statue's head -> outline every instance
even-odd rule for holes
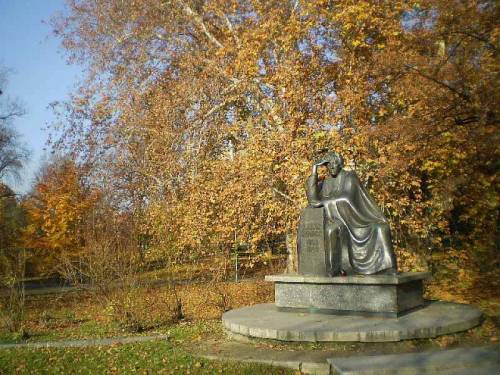
[[[335,152],[330,152],[325,155],[324,159],[327,163],[326,166],[332,176],[336,176],[342,169],[344,165],[344,161],[342,156],[339,154]]]

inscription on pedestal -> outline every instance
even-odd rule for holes
[[[298,263],[299,273],[305,275],[327,276],[326,258],[324,232],[324,218],[323,207],[319,208],[306,208],[302,211],[299,224],[298,235]]]

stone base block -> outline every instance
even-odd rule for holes
[[[340,277],[324,277],[293,275],[286,274],[266,276],[266,280],[275,282],[275,304],[279,311],[303,311],[321,313],[352,315],[364,315],[369,316],[376,315],[396,317],[423,306],[423,280],[429,277],[429,273],[422,272],[396,274],[394,275],[375,275],[365,276],[361,275]]]

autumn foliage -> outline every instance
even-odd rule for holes
[[[55,272],[63,257],[76,257],[82,250],[85,244],[83,235],[85,219],[89,219],[91,210],[98,198],[98,192],[87,189],[82,182],[81,172],[73,161],[66,159],[57,159],[45,167],[35,186],[33,192],[21,203],[28,219],[28,224],[23,230],[23,247],[36,250],[39,260],[38,264],[39,272]]]
[[[135,214],[143,232],[153,237],[159,253],[200,254],[227,251],[244,242],[256,251],[283,246],[287,235],[293,239],[300,209],[306,203],[302,187],[312,162],[327,149],[343,153],[348,167],[356,170],[389,219],[403,270],[449,264],[454,278],[457,269],[492,270],[498,261],[495,252],[498,211],[497,171],[498,149],[498,3],[491,1],[369,1],[147,0],[138,2],[70,0],[69,15],[54,18],[54,29],[72,59],[88,63],[88,78],[68,104],[61,106],[63,118],[56,127],[62,136],[53,141],[56,149],[72,153],[85,167],[90,184],[106,182],[119,206]],[[40,184],[31,210],[44,235],[34,237],[41,246],[78,247],[77,224],[90,201],[79,190],[63,193],[74,181],[71,169],[58,184],[55,201],[48,198],[57,186]],[[61,215],[52,215],[38,208],[50,206]],[[55,227],[69,229],[70,237]]]

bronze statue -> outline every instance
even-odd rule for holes
[[[354,171],[343,170],[343,159],[338,153],[329,153],[313,165],[312,174],[306,181],[306,191],[309,207],[303,211],[303,216],[309,209],[309,214],[314,213],[318,218],[318,211],[313,209],[323,208],[322,221],[324,241],[319,248],[318,243],[305,236],[318,232],[318,224],[311,224],[306,217],[302,216],[299,228],[299,272],[301,272],[301,257],[303,261],[303,269],[308,269],[305,273],[329,276],[360,274],[395,274],[397,269],[396,260],[391,241],[390,229],[386,218],[363,186]],[[315,265],[306,265],[304,258],[308,250],[307,246],[312,249],[324,249],[324,265],[320,266],[317,273]],[[326,165],[329,174],[321,182],[318,177],[318,167]]]

